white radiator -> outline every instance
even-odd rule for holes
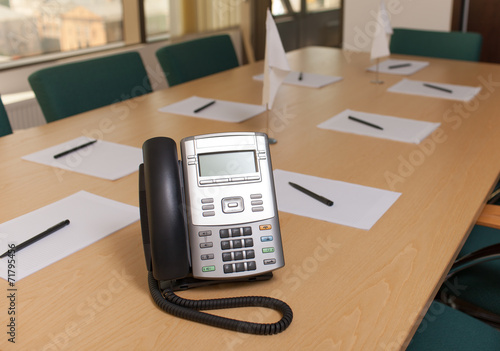
[[[14,130],[24,129],[45,124],[46,122],[42,112],[35,98],[32,98],[14,102],[4,102],[5,108],[11,124],[12,129]]]

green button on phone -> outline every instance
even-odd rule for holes
[[[215,265],[210,265],[212,266],[206,266],[202,267],[202,272],[210,272],[215,271]]]
[[[262,251],[264,253],[273,253],[275,251],[274,247],[269,247],[267,248],[263,248]]]

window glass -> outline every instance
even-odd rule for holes
[[[340,9],[341,5],[341,0],[308,0],[306,1],[307,11],[310,12],[314,12],[323,11],[327,10]]]
[[[297,13],[301,13],[301,0],[272,0],[272,6],[271,10],[273,15],[276,16],[289,14],[288,8],[291,8],[293,12]],[[341,9],[341,0],[306,0],[306,7],[307,12],[316,12],[337,9]]]
[[[146,37],[149,39],[155,36],[160,36],[168,34],[170,29],[170,12],[169,1],[163,0],[144,0],[144,8],[146,28]]]
[[[54,53],[71,51],[96,47],[123,41],[123,12],[121,0],[0,0],[0,60],[4,62],[22,58]]]
[[[241,0],[197,0],[196,5],[197,5],[196,14],[196,27],[198,32],[217,30],[237,26],[241,23]]]
[[[283,0],[272,0],[271,11],[271,13],[275,16],[283,15],[288,14],[288,12]]]
[[[289,7],[292,11],[297,13],[300,12],[301,6],[301,0],[272,0],[271,12],[274,16],[285,15],[290,14]],[[288,2],[288,7],[287,5]]]

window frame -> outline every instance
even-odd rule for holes
[[[122,26],[123,40],[117,42],[106,44],[101,46],[81,49],[64,52],[57,52],[21,58],[17,60],[8,61],[4,62],[0,62],[0,71],[41,64],[64,59],[98,53],[102,53],[139,44],[144,44],[155,41],[168,39],[169,35],[158,36],[153,39],[147,40],[146,35],[146,29],[144,7],[144,0],[121,0],[123,12]]]

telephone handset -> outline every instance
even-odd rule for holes
[[[178,160],[176,143],[170,138],[160,137],[149,139],[143,145],[143,163],[139,168],[139,193],[142,235],[147,268],[149,272],[149,288],[155,302],[168,313],[191,320],[227,329],[255,334],[276,334],[287,328],[294,315],[286,303],[272,298],[255,296],[194,301],[180,298],[173,292],[205,285],[225,282],[266,280],[272,278],[272,271],[284,266],[284,260],[267,135],[262,133],[240,132],[211,134],[184,138],[180,142],[181,160]],[[239,307],[256,306],[276,309],[282,313],[282,320],[273,324],[252,323],[225,318],[205,313],[199,310]]]

